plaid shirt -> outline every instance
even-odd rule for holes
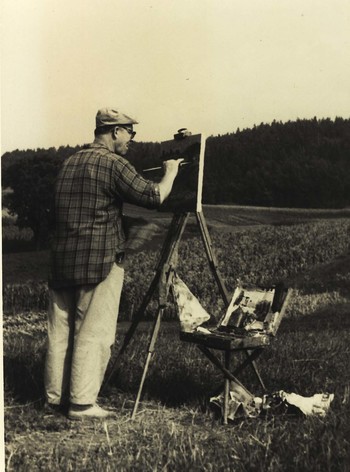
[[[98,283],[108,275],[115,260],[116,253],[124,251],[125,239],[122,223],[122,215],[123,201],[154,209],[160,205],[160,197],[158,185],[141,177],[126,159],[109,151],[104,145],[93,143],[69,158],[63,165],[59,173],[56,185],[55,202],[55,232],[52,245],[49,285],[55,288]]]

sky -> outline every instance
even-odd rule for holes
[[[350,117],[350,0],[74,0],[1,0],[1,153],[18,149],[32,149],[84,144],[92,141],[96,111],[109,105],[138,120],[136,141],[158,141],[170,139],[179,128],[185,127],[194,133],[203,133],[207,136],[230,133],[259,124],[300,119]]]

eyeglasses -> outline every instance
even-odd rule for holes
[[[135,136],[136,134],[137,133],[128,127],[124,126],[119,126],[119,127],[124,129],[128,132],[131,137],[132,140]]]

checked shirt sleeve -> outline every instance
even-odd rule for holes
[[[114,174],[115,192],[126,202],[138,205],[147,208],[153,209],[160,206],[160,196],[159,187],[157,183],[144,179],[128,161],[122,157],[118,156],[115,160],[113,170]]]

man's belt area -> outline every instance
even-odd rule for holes
[[[116,252],[115,258],[115,262],[118,264],[122,264],[124,262],[125,256],[125,252],[118,252],[117,254]]]

